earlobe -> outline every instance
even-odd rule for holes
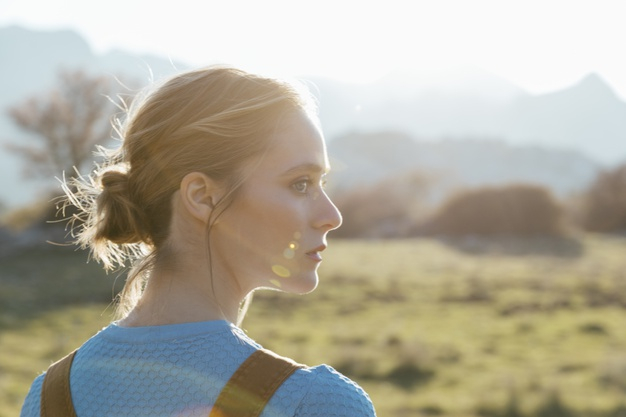
[[[202,173],[197,172],[193,172],[188,174],[181,180],[180,189],[181,198],[184,206],[187,212],[198,220],[204,222],[208,222],[210,215],[218,199],[219,188],[213,179]]]

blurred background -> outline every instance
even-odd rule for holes
[[[67,243],[72,239],[64,223],[55,222],[61,177],[90,173],[96,143],[114,147],[109,119],[120,111],[107,97],[129,101],[141,88],[181,70],[218,63],[231,64],[250,71],[304,81],[318,99],[332,167],[328,190],[344,215],[344,225],[334,233],[318,291],[304,298],[272,293],[257,296],[244,327],[262,344],[307,363],[328,362],[367,388],[381,416],[626,416],[626,139],[626,61],[623,56],[625,5],[620,1],[314,1],[151,2],[111,0],[107,2],[0,0],[0,303],[0,416],[16,415],[33,378],[53,361],[78,345],[110,320],[111,302],[123,279],[123,271],[107,275],[82,252]]]

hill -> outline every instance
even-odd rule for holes
[[[463,88],[459,81],[461,74],[446,81],[455,88],[442,84],[412,89],[410,77],[398,78],[393,82],[386,78],[367,86],[347,85],[324,80],[314,81],[319,87],[322,123],[329,138],[353,132],[403,131],[414,137],[430,140],[453,139],[457,140],[495,138],[520,146],[537,146],[555,150],[578,151],[601,164],[612,165],[626,160],[626,105],[600,76],[591,74],[569,88],[547,94],[531,95],[487,74],[474,73],[469,68],[467,72],[474,75],[466,80],[470,85]],[[399,93],[398,85],[406,85],[404,93]]]
[[[369,84],[354,84],[305,76],[320,101],[320,117],[331,148],[351,171],[337,180],[358,176],[383,175],[402,168],[451,173],[450,177],[470,184],[491,183],[519,179],[529,179],[550,186],[559,195],[585,186],[598,167],[613,165],[626,159],[626,104],[618,98],[604,80],[592,74],[569,88],[548,94],[533,96],[509,82],[476,67],[396,72]],[[165,58],[147,55],[141,57],[120,50],[97,55],[77,33],[67,30],[38,32],[15,26],[0,28],[0,92],[0,197],[0,202],[12,208],[34,201],[57,182],[53,179],[36,182],[22,180],[20,160],[2,148],[5,144],[23,140],[24,136],[12,124],[6,115],[6,109],[31,95],[51,88],[58,68],[84,68],[92,72],[137,80],[141,85],[186,68],[185,63],[174,63]],[[415,144],[403,140],[403,146],[363,156],[369,152],[363,139],[355,139],[360,135],[372,138],[385,132],[400,132]],[[367,159],[371,172],[360,168]],[[387,160],[377,160],[388,153]]]
[[[595,177],[600,165],[580,152],[569,150],[558,150],[534,146],[520,146],[494,140],[461,140],[421,141],[402,133],[392,132],[349,134],[336,138],[329,143],[328,150],[333,168],[331,176],[331,189],[335,192],[364,185],[371,185],[390,176],[399,176],[412,172],[418,172],[430,177],[437,191],[433,196],[436,200],[455,188],[483,185],[499,185],[522,182],[542,185],[550,189],[560,198],[585,189]]]

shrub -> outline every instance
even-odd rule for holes
[[[582,226],[588,231],[601,232],[609,232],[626,231],[626,163],[616,168],[602,172],[598,176],[594,182],[583,196],[583,202]]]
[[[460,192],[444,202],[427,228],[432,233],[447,235],[558,235],[562,230],[562,209],[545,187],[523,184],[494,188],[487,187]]]
[[[7,228],[15,232],[23,232],[30,229],[65,229],[66,223],[65,219],[77,213],[75,207],[71,206],[67,207],[65,211],[61,210],[57,194],[49,193],[47,197],[21,207],[8,211],[0,216],[0,227]]]
[[[332,198],[343,215],[343,223],[341,227],[332,233],[334,237],[352,238],[370,238],[401,237],[406,236],[414,226],[416,217],[425,209],[422,202],[430,184],[430,179],[419,173],[412,172],[407,174],[386,179],[372,186],[359,188],[349,192],[341,193],[337,192]]]
[[[42,219],[46,216],[49,210],[48,204],[45,202],[38,202],[6,212],[0,218],[0,227],[5,227],[11,229],[12,231],[19,232],[34,226],[38,226],[45,223]]]

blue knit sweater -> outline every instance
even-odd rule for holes
[[[111,324],[89,340],[79,350],[71,367],[70,383],[73,402],[78,417],[130,416],[207,417],[215,400],[226,382],[245,359],[254,351],[260,347],[235,326],[224,321],[212,321],[161,326],[127,328]],[[367,394],[353,382],[326,365],[298,369],[278,390],[270,400],[261,417],[375,416],[374,408]],[[39,417],[40,395],[44,374],[36,378],[22,408],[21,417]]]

